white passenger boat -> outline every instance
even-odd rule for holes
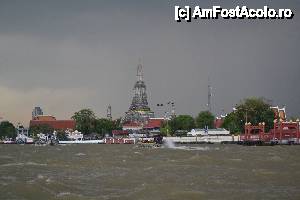
[[[34,139],[25,135],[26,134],[18,134],[16,138],[16,143],[19,144],[32,144],[34,143]]]
[[[16,143],[19,144],[32,144],[34,143],[34,139],[30,137],[29,138],[29,133],[27,128],[26,128],[21,124],[19,123],[17,126],[16,131],[17,129],[17,136],[15,140]]]
[[[221,128],[215,129],[210,129],[206,128],[204,129],[192,129],[189,133],[188,131],[187,136],[193,137],[200,136],[198,137],[205,136],[230,136],[230,132],[225,129]]]
[[[76,130],[74,132],[66,131],[66,133],[68,140],[60,141],[59,140],[59,144],[101,144],[105,143],[104,140],[84,140],[83,134],[80,132]]]
[[[207,129],[193,129],[189,132],[187,133],[187,137],[168,137],[168,139],[169,139],[176,143],[217,143],[232,142],[239,141],[238,136],[234,136],[230,134],[230,132],[224,129],[211,129],[205,128]]]
[[[41,133],[37,134],[37,136],[38,140],[34,143],[37,145],[54,145],[58,144],[57,133],[55,130],[52,134],[47,134]]]
[[[67,140],[65,141],[59,141],[59,144],[104,144],[104,140]]]

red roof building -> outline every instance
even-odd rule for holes
[[[46,116],[42,115],[44,116],[37,116],[33,118],[30,122],[30,127],[35,126],[43,125],[47,125],[51,127],[56,130],[65,130],[70,129],[75,130],[75,126],[76,126],[75,120],[56,120],[56,118],[52,116]]]
[[[130,130],[134,131],[145,130],[151,131],[152,130],[159,130],[162,125],[164,121],[164,118],[150,118],[150,119],[145,122],[146,123],[132,122],[128,122],[124,124],[123,125],[123,130]]]
[[[219,129],[217,128],[221,128],[224,122],[224,118],[226,118],[222,116],[220,117],[215,118],[214,123],[214,128]]]
[[[127,130],[112,130],[112,134],[114,138],[121,137],[128,137],[129,133]]]
[[[123,123],[122,129],[125,130],[139,130],[143,129],[143,125],[141,123],[133,122],[128,122],[124,124]]]
[[[164,121],[164,118],[150,118],[147,123],[148,124],[145,124],[143,128],[146,129],[160,129],[160,128],[162,125]]]

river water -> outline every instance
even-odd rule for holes
[[[42,146],[26,145],[0,145],[0,199],[15,199],[19,200],[26,199],[101,199],[122,199],[126,200],[143,199],[151,200],[160,199],[164,200],[215,199],[300,199],[300,146],[253,147],[234,145],[194,145],[171,148],[147,149],[140,149],[132,145],[91,145]]]

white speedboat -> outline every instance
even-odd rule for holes
[[[1,142],[4,144],[14,144],[17,143],[13,140],[12,139],[12,138],[7,138]]]

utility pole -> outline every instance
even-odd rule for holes
[[[167,135],[169,135],[169,120],[174,119],[176,117],[175,108],[175,101],[170,101],[165,104],[157,104],[157,107],[162,107],[166,108],[163,110],[167,110],[164,112],[164,121],[166,121],[166,125],[167,127],[166,132],[167,130]],[[169,106],[170,106],[171,110],[170,113],[168,110],[170,110],[166,107]]]
[[[171,105],[171,117],[174,118],[176,117],[175,106],[175,101],[171,101],[167,103],[169,104],[167,105]]]
[[[170,116],[171,118],[175,118],[176,116],[175,105],[175,101],[169,101],[165,104],[157,104],[157,107],[166,107],[165,109],[166,110],[165,113],[170,111],[171,114]],[[170,110],[167,108],[168,105],[170,108]]]

